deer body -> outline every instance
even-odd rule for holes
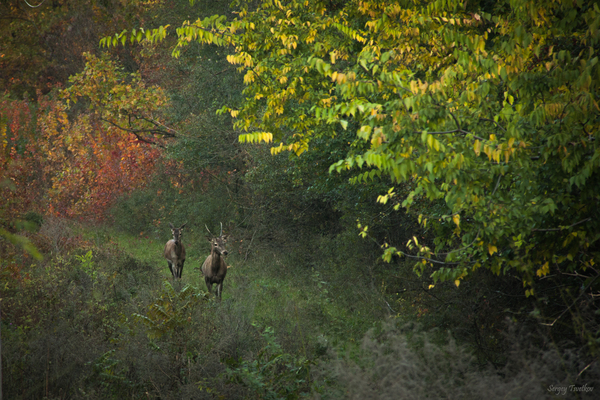
[[[223,282],[227,272],[227,266],[224,258],[228,253],[225,246],[227,241],[228,236],[223,236],[221,227],[221,234],[219,237],[207,239],[211,242],[211,252],[202,265],[202,271],[208,291],[212,294],[212,285],[216,283],[216,298],[221,299],[223,287]]]
[[[171,230],[174,237],[165,244],[164,256],[167,260],[169,268],[173,276],[173,279],[181,278],[183,268],[186,256],[185,248],[182,242],[183,229],[186,224],[182,225],[180,228],[176,228],[170,223]]]

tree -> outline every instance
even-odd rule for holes
[[[145,184],[151,177],[161,153],[162,137],[174,137],[173,130],[166,127],[160,111],[168,100],[160,88],[145,85],[138,74],[126,74],[117,64],[106,57],[98,58],[88,54],[88,61],[83,72],[72,77],[70,87],[52,95],[39,95],[37,103],[5,99],[0,104],[0,138],[2,145],[0,156],[2,191],[5,201],[2,206],[3,215],[18,217],[29,211],[81,218],[101,219],[117,197]],[[86,107],[76,107],[83,102]]]
[[[153,86],[147,87],[141,79],[138,73],[128,74],[106,56],[99,58],[86,54],[87,59],[86,68],[80,73],[71,77],[69,87],[60,92],[63,101],[54,102],[40,101],[41,106],[47,111],[41,120],[43,133],[46,138],[43,145],[47,160],[48,173],[52,180],[52,187],[48,195],[51,209],[60,214],[75,217],[91,216],[99,220],[118,197],[134,189],[143,187],[152,174],[160,155],[158,146],[162,146],[160,137],[174,137],[173,130],[165,126],[159,110],[168,102],[161,88]],[[79,102],[85,102],[84,111],[74,112],[73,108]],[[67,113],[71,107],[70,119]]]
[[[229,22],[218,16],[181,24],[174,54],[193,41],[229,46],[236,52],[227,59],[245,73],[245,100],[240,109],[222,109],[237,118],[237,127],[248,132],[240,135],[240,142],[280,142],[271,152],[287,149],[301,155],[316,137],[336,136],[340,129],[355,131],[354,144],[367,143],[366,150],[349,148],[346,156],[331,166],[331,171],[354,170],[356,183],[378,176],[386,177],[393,187],[378,200],[418,210],[422,224],[453,225],[446,235],[436,238],[433,249],[413,239],[404,250],[396,243],[385,244],[384,259],[389,260],[396,255],[416,258],[418,271],[429,265],[438,265],[433,278],[456,282],[482,266],[496,273],[517,273],[531,295],[534,277],[544,277],[552,271],[587,276],[586,289],[596,283],[599,274],[587,275],[599,260],[598,195],[600,152],[596,138],[600,117],[597,100],[600,69],[597,56],[600,19],[598,2],[503,1],[494,3],[453,1],[421,2],[349,1],[342,5],[319,1],[291,1],[264,1],[257,5],[241,2],[238,17]],[[130,39],[157,40],[167,35],[164,26]],[[394,186],[410,181],[412,188],[406,198],[398,199]],[[426,201],[443,201],[446,211],[434,214]],[[112,38],[113,44],[130,36],[125,32]]]
[[[36,91],[41,90],[45,95],[57,85],[64,84],[70,76],[83,68],[85,62],[82,53],[97,51],[97,42],[99,38],[111,32],[134,26],[144,18],[144,13],[157,2],[135,1],[74,1],[63,0],[41,1],[1,0],[0,5],[0,35],[3,39],[0,45],[0,86],[4,90],[9,91],[14,98],[26,97],[32,100],[37,99]],[[127,50],[121,55],[128,56]]]

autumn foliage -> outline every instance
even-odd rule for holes
[[[116,127],[107,127],[87,115],[82,115],[71,123],[61,102],[41,102],[45,112],[41,121],[41,127],[45,139],[41,145],[46,157],[46,174],[51,176],[51,184],[46,195],[49,213],[71,217],[102,219],[106,210],[118,196],[129,192],[144,185],[153,172],[161,151],[139,141],[132,133],[124,133]]]
[[[11,101],[3,98],[0,102],[0,189],[2,200],[2,214],[6,215],[8,210],[11,214],[20,213],[28,209],[35,209],[36,201],[40,186],[44,186],[38,173],[40,157],[35,125],[35,107],[27,101]]]
[[[29,211],[75,218],[102,220],[107,209],[117,197],[134,189],[143,187],[154,171],[161,154],[160,149],[138,139],[135,134],[105,123],[92,113],[82,112],[74,116],[69,114],[68,103],[54,96],[40,94],[36,105],[24,100],[10,100],[6,98],[0,102],[0,130],[2,149],[0,160],[0,177],[4,215],[17,216]]]

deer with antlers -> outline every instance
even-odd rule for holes
[[[227,271],[227,266],[224,258],[228,253],[226,246],[228,235],[223,235],[222,222],[221,224],[221,234],[217,237],[214,236],[207,227],[206,227],[211,237],[207,237],[211,245],[211,252],[202,265],[202,271],[209,293],[212,293],[212,285],[216,283],[216,296],[220,301],[223,289],[223,284]]]

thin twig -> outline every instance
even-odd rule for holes
[[[27,0],[24,0],[24,1],[29,7],[34,8],[40,7],[46,0],[41,0],[43,1],[39,4],[35,6],[31,5]]]
[[[496,185],[493,191],[491,196],[493,197],[497,190],[499,186],[502,175],[499,175]]]
[[[407,254],[401,251],[400,250],[400,254],[410,258],[424,260],[429,261],[435,263],[446,265],[458,265],[461,263],[452,263],[444,262],[428,258],[427,257],[415,256]]]
[[[447,255],[460,251],[464,250],[471,247],[475,242],[478,239],[481,229],[479,229],[473,241],[469,244],[468,245],[458,249],[452,250],[448,252],[442,253],[436,253],[436,256]]]
[[[572,304],[563,311],[553,322],[549,324],[543,323],[541,324],[543,325],[552,327],[562,316],[574,306],[581,297],[585,294],[587,289],[592,286],[595,282],[600,276],[600,275],[598,275],[591,281],[586,286],[581,292],[579,296],[574,300]]]
[[[575,226],[583,223],[588,221],[592,219],[591,217],[589,218],[587,218],[578,222],[566,227],[557,228],[545,229],[533,229],[532,231],[546,232],[549,231],[560,231],[571,228]]]
[[[245,263],[247,259],[254,239],[255,235],[257,231],[257,229],[255,229],[251,238],[250,245],[249,243],[244,259],[244,261]]]
[[[582,375],[581,374],[589,368],[592,364],[596,362],[597,361],[593,361],[585,367],[578,375],[578,377]]]
[[[396,314],[396,312],[385,299],[383,300],[389,309],[392,313]]]
[[[455,129],[447,131],[443,131],[425,132],[432,135],[441,135],[455,133],[460,133],[464,135],[472,134],[474,138],[479,140],[484,141],[485,139],[476,135],[474,135],[470,132],[462,129]],[[414,131],[414,133],[419,134],[423,133],[425,131]]]
[[[448,110],[448,112],[451,116],[455,122],[455,123],[457,127],[457,129],[462,131],[461,126],[458,121],[457,119],[452,112]]]
[[[140,135],[140,133],[149,133],[162,134],[162,131],[148,130],[138,130],[130,129],[122,127],[115,123],[109,120],[103,118],[99,118],[102,120],[109,123],[117,128],[127,132],[129,132],[136,136],[138,140],[148,144],[154,145],[162,148],[166,147],[161,144],[147,139]]]
[[[480,121],[485,121],[494,123],[496,126],[506,133],[506,129],[504,128],[495,121],[491,119],[484,118],[480,118]]]

